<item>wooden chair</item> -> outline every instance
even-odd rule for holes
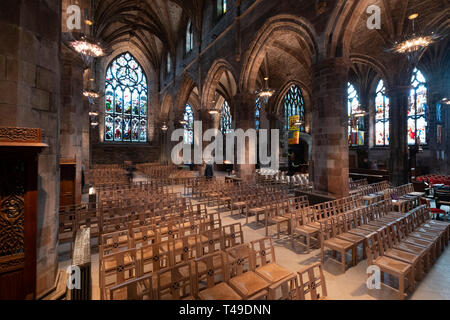
[[[226,258],[222,251],[203,256],[195,260],[195,278],[196,290],[195,295],[197,299],[204,300],[242,300],[242,298],[228,283],[230,274],[227,268]],[[219,264],[214,262],[219,261]]]
[[[157,279],[156,284],[157,282],[156,296],[157,300],[194,300],[194,292],[193,277],[192,272],[191,265],[188,261],[188,263],[179,264],[170,268],[158,271],[156,275]]]
[[[292,226],[291,233],[292,247],[294,247],[294,241],[297,236],[305,237],[306,252],[309,253],[311,248],[311,239],[314,239],[320,242],[320,223],[317,229],[314,224],[313,216],[311,213],[311,208],[307,207],[298,211],[294,213],[291,224]]]
[[[139,273],[139,269],[137,265],[136,250],[133,249],[104,256],[100,259],[99,274],[99,278],[101,299],[109,299],[109,289],[115,286],[137,277]]]
[[[327,300],[327,292],[326,283],[323,271],[322,263],[317,262],[311,266],[306,267],[302,269],[297,272],[299,283],[298,281],[297,300],[305,300],[309,296],[310,300]],[[321,287],[321,294],[317,291]]]
[[[351,250],[352,254],[352,266],[355,261],[356,247],[354,243],[349,241],[340,239],[336,237],[338,233],[337,234],[337,229],[333,219],[325,219],[321,221],[321,250],[322,264],[324,263],[325,257],[325,249],[328,248],[333,251],[333,255],[335,258],[336,252],[339,252],[341,256],[341,264],[342,272],[345,273],[346,269],[346,255],[347,251]]]
[[[413,291],[414,285],[414,272],[413,267],[411,264],[394,259],[388,257],[384,255],[384,251],[382,242],[379,232],[369,237],[366,250],[368,257],[368,265],[375,265],[379,267],[381,271],[381,281],[384,281],[384,273],[389,274],[398,278],[399,286],[398,293],[401,300],[405,299],[405,281],[408,277],[409,289]]]
[[[265,224],[266,236],[270,235],[269,234],[269,224],[275,224],[277,228],[277,237],[279,240],[281,231],[281,226],[282,224],[286,224],[287,233],[290,234],[291,232],[291,218],[283,215],[283,208],[280,207],[275,204],[275,206],[270,208],[267,208],[265,212]]]
[[[383,229],[380,233],[380,241],[383,246],[384,254],[387,257],[401,261],[412,265],[414,278],[418,280],[422,279],[424,274],[423,262],[420,254],[417,254],[400,250],[395,248],[390,228],[393,226],[390,226]]]
[[[282,267],[276,263],[275,251],[270,236],[262,239],[253,241],[251,243],[252,249],[255,253],[255,259],[256,263],[255,268],[255,273],[260,276],[271,284],[268,289],[269,291],[268,300],[275,300],[277,289],[281,288],[281,295],[280,300],[290,299],[291,301],[295,297],[297,290],[297,282],[296,275],[292,272]]]
[[[146,276],[124,282],[114,287],[110,288],[109,299],[112,300],[153,300],[153,293],[152,274]]]
[[[255,272],[256,267],[255,264],[255,253],[248,244],[243,244],[226,250],[226,256],[227,266],[231,276],[229,283],[232,288],[241,295],[244,300],[248,300],[267,299],[268,295],[268,288],[271,284]]]

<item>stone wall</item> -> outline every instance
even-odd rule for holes
[[[0,126],[43,128],[43,141],[50,146],[39,155],[38,183],[37,256],[37,295],[53,285],[57,268],[57,255],[56,248],[57,244],[59,191],[59,146],[60,62],[60,39],[61,3],[57,0],[28,0],[24,1],[10,0],[2,0],[0,11],[0,76],[0,109],[2,113],[0,120]]]

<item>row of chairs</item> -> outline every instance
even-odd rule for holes
[[[320,242],[320,222],[324,219],[344,214],[358,209],[362,207],[361,198],[352,196],[312,206],[306,206],[300,207],[292,216],[291,241],[294,247],[295,240],[301,237],[305,239],[305,243],[307,254],[310,251],[312,243],[311,239],[316,239],[316,242]]]
[[[409,213],[404,217],[388,224],[368,237],[366,251],[367,252],[369,265],[375,265],[379,267],[382,274],[382,281],[385,273],[398,278],[398,292],[400,299],[404,299],[406,289],[413,293],[415,286],[415,280],[421,280],[426,272],[430,270],[431,263],[436,260],[439,255],[448,244],[449,236],[449,228],[450,224],[442,222],[431,220],[428,214],[425,206],[420,206]],[[408,287],[404,286],[406,278],[408,281]]]
[[[168,236],[164,237],[158,232],[164,228],[149,228],[139,227],[127,232],[105,235],[102,240],[103,244],[100,248],[100,286],[102,290],[102,295],[107,294],[107,289],[113,285],[117,285],[129,278],[156,272],[178,264],[191,261],[196,258],[235,246],[244,243],[244,237],[240,223],[225,226],[205,224],[204,227],[200,224],[195,226],[193,221],[188,221],[192,225],[185,227],[179,225],[178,229],[169,234],[171,230],[165,231]],[[123,274],[117,267],[128,261],[132,266],[132,272]]]
[[[327,294],[325,280],[321,264],[317,263],[298,271],[296,274],[276,264],[275,251],[270,237],[253,241],[249,244],[245,243],[197,257],[188,262],[183,262],[147,275],[136,277],[110,288],[108,298],[115,300],[131,299],[140,300],[150,299],[165,300],[215,300],[298,299],[303,300],[308,298],[312,300],[326,299]],[[321,287],[323,292],[318,292]]]

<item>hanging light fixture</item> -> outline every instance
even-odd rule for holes
[[[105,55],[105,52],[103,48],[100,43],[101,42],[94,42],[93,40],[89,40],[87,36],[82,36],[80,40],[75,40],[70,42],[71,47],[77,52],[84,56],[95,58],[97,58],[101,57]]]
[[[83,95],[88,98],[91,99],[96,99],[100,97],[100,94],[97,92],[93,90],[87,89],[83,91]]]
[[[440,101],[441,104],[450,105],[450,99],[446,98],[444,98],[441,100]]]
[[[419,16],[418,12],[408,17],[412,24],[412,32],[401,39],[395,42],[393,46],[386,51],[388,51],[400,54],[406,54],[415,67],[416,63],[417,64],[420,57],[424,50],[432,44],[436,42],[440,37],[439,35],[434,32],[428,34],[425,32],[420,33],[415,31],[415,21]]]
[[[161,130],[165,132],[166,131],[168,130],[168,126],[167,126],[166,122],[163,122],[163,124],[161,128]]]
[[[268,82],[269,78],[265,76],[264,80],[264,84],[262,89],[256,91],[255,93],[260,99],[260,101],[262,101],[266,104],[267,104],[270,97],[272,97],[275,92],[276,91],[270,88],[269,87]]]

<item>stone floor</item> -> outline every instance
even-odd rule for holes
[[[383,284],[380,290],[368,290],[366,285],[367,275],[367,259],[350,268],[343,275],[339,263],[334,261],[328,253],[325,258],[324,268],[329,300],[375,300],[380,299],[384,300],[399,299],[396,291]],[[424,279],[416,284],[416,288],[413,294],[409,294],[407,299],[418,300],[450,300],[450,251],[448,246],[445,251],[427,274]],[[273,239],[276,257],[278,263],[294,272],[317,261],[320,261],[320,250],[316,249],[307,254],[300,242],[296,242],[293,248],[290,238],[284,233],[277,239]],[[265,227],[261,224],[257,225],[252,218],[246,226],[244,218],[239,219],[237,215],[230,217],[230,211],[220,209],[223,226],[233,223],[242,222],[245,241],[247,242],[261,238],[265,236]],[[98,300],[100,296],[98,284],[98,249],[92,248],[92,285],[93,299]],[[70,264],[68,252],[68,244],[59,247],[60,259],[60,269],[66,269]],[[207,207],[210,212],[217,212],[217,207]],[[388,278],[387,282],[393,281],[397,287],[396,281]],[[276,230],[273,226],[271,234],[275,234]]]

